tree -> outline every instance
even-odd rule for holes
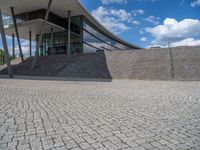
[[[6,64],[5,63],[5,53],[1,48],[0,50],[0,65]]]

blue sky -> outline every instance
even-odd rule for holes
[[[187,45],[189,46],[200,45],[200,0],[92,0],[81,0],[81,2],[86,8],[97,20],[114,33],[121,38],[131,43],[139,46],[145,48],[158,45],[163,47],[167,46],[168,42],[171,42],[171,46],[178,46]],[[29,53],[28,41],[22,40],[22,46],[24,53]],[[7,39],[10,52],[12,48],[11,43],[11,39],[9,36]],[[0,48],[2,48],[1,37],[0,38]],[[18,49],[16,45],[16,50]]]
[[[127,41],[145,48],[151,46],[159,45],[166,46],[168,42],[171,42],[173,46],[190,45],[200,45],[200,0],[97,0],[93,1],[85,0],[81,0],[82,4],[86,7],[89,12],[106,27],[114,32],[118,36]]]

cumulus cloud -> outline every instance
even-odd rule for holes
[[[102,24],[108,29],[116,34],[118,34],[127,30],[131,28],[131,24],[134,25],[140,25],[140,22],[136,20],[135,19],[134,17],[141,15],[145,13],[145,10],[141,9],[131,10],[133,11],[127,11],[124,9],[115,9],[104,6],[99,6],[99,7],[92,11],[91,14]],[[122,0],[105,0],[105,2],[101,1],[105,4],[106,3],[116,2],[121,3],[124,1]]]
[[[192,7],[200,6],[200,0],[194,0],[191,4]]]
[[[160,18],[158,17],[152,16],[150,16],[144,19],[144,20],[150,23],[154,23],[152,24],[157,25],[161,22],[159,22]]]
[[[185,41],[187,44],[188,45],[192,45],[198,44],[199,41],[194,40],[194,37],[200,35],[200,21],[195,19],[185,19],[179,22],[176,20],[172,18],[166,18],[163,24],[164,25],[159,25],[155,27],[151,28],[146,28],[146,32],[149,32],[155,39],[155,40],[151,42],[154,44],[158,44],[163,45],[167,43],[167,42],[171,42],[175,44],[173,45],[182,45]]]
[[[143,29],[142,31],[141,29],[139,32],[140,35],[143,35],[144,33]]]
[[[108,9],[102,6],[101,6],[96,9],[92,11],[92,15],[108,29],[115,33],[116,34],[123,32],[129,29],[131,28],[125,24],[131,21],[131,13],[127,12],[126,11],[122,9],[118,10],[112,9]]]
[[[136,20],[133,20],[132,23],[134,25],[140,25],[140,22]]]
[[[200,40],[197,40],[193,38],[186,38],[186,39],[176,42],[170,42],[170,47],[174,47],[187,46],[200,46]],[[165,44],[160,45],[158,44],[156,45],[152,43],[152,45],[148,45],[147,48],[156,47],[168,48],[169,45],[165,43]]]
[[[138,1],[142,1],[155,2],[159,0],[136,0]]]
[[[147,38],[146,37],[142,37],[140,40],[143,42],[146,42],[147,40]]]
[[[129,21],[130,22],[132,18],[130,17],[132,16],[131,13],[127,12],[123,9],[118,9],[120,10],[110,10],[110,13],[114,16],[118,17],[121,21]]]
[[[101,2],[105,5],[107,5],[111,3],[118,3],[120,4],[125,3],[123,4],[127,3],[127,0],[101,0]]]
[[[22,51],[24,55],[28,55],[29,53],[29,42],[25,40],[19,40],[21,41],[21,45]],[[20,55],[19,49],[17,43],[15,46],[15,51],[16,55],[20,56],[18,55]]]
[[[196,46],[200,45],[200,40],[196,40],[193,38],[186,38],[186,39],[176,42],[171,43],[172,48],[173,47],[182,46]]]
[[[28,40],[20,39],[22,50],[22,51],[25,56],[29,56],[30,51],[29,46],[29,42]],[[11,43],[12,39],[12,37],[10,36],[6,36],[8,47],[9,54],[12,55],[12,52],[13,48]],[[16,56],[19,56],[20,54],[18,44],[19,43],[15,42],[15,52]],[[36,43],[32,41],[32,53],[34,56],[36,48]],[[3,48],[1,41],[1,34],[0,36],[0,49],[4,49]],[[16,42],[16,39],[15,40]]]
[[[29,42],[30,41],[21,39],[20,42],[21,40],[22,53],[23,51],[24,56],[29,56],[30,52],[29,46]],[[18,56],[20,56],[19,47],[18,49],[18,45],[16,42],[15,49],[15,54]],[[32,42],[32,55],[36,54],[35,53],[36,48],[35,45],[36,45],[35,42]],[[10,45],[9,48],[9,53],[12,54],[12,45]]]
[[[137,9],[139,10],[133,10],[132,12],[134,16],[140,15],[144,14],[145,10],[141,9]]]

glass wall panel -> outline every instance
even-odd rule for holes
[[[66,42],[67,40],[67,36],[66,32],[56,32],[54,33],[53,34],[53,48],[51,48],[51,33],[45,34],[43,36],[42,43],[40,47],[40,56],[45,56],[53,54],[55,55],[56,54],[66,54],[67,52],[67,46]],[[36,37],[39,38],[39,37],[40,36]],[[50,51],[53,50],[53,52]]]
[[[131,49],[131,48],[125,45],[118,42],[105,34],[101,31],[94,25],[85,18],[84,17],[83,28],[83,42],[93,46],[99,49],[104,50],[112,51],[117,50],[124,50]],[[84,49],[84,53],[86,51],[88,51]]]
[[[82,36],[83,32],[82,34],[83,19],[83,16],[74,16],[76,17],[72,17],[71,20],[71,52],[72,54],[77,53],[82,53],[83,51]]]
[[[83,43],[84,54],[85,53],[94,53],[100,51],[104,51],[93,46],[88,44],[89,43]]]
[[[71,53],[73,54],[78,53],[82,53],[82,40],[80,32],[79,34],[72,32],[71,35]]]
[[[84,27],[83,26],[83,18],[85,17],[81,16],[73,16],[75,17],[71,17],[71,22],[75,25],[76,25],[80,28]]]
[[[58,55],[59,54],[66,54],[67,52],[67,33],[65,32],[58,32],[54,33],[54,40],[53,44],[54,48],[53,46],[54,52],[54,54]]]
[[[42,43],[40,47],[40,56],[45,56],[53,54],[54,55],[63,54],[67,54],[67,44],[68,38],[67,31],[63,31],[61,32],[57,32],[53,33],[53,53],[50,51],[52,50],[51,45],[51,33],[45,34],[43,36]],[[82,53],[82,41],[81,32],[78,34],[74,32],[71,31],[71,41],[70,39],[71,45],[71,52],[72,54],[77,53]],[[37,36],[37,40],[39,37],[40,36]]]
[[[124,50],[131,49],[131,47],[125,45],[112,38],[99,29],[85,18],[82,16],[76,16],[71,18],[71,44],[70,42],[71,48],[71,52],[72,54],[77,53],[89,53],[99,51],[109,51]],[[57,32],[52,35],[54,35],[53,48],[54,49],[53,54],[67,54],[67,47],[68,35],[67,26],[66,30],[61,32]],[[40,56],[44,56],[52,54],[51,49],[52,51],[51,44],[51,33],[44,35],[40,49]],[[66,26],[68,24],[66,20]]]

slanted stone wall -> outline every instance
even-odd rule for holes
[[[72,55],[69,56],[65,55],[42,57],[38,58],[36,69],[32,70],[30,69],[32,58],[28,58],[24,63],[15,64],[13,67],[14,73],[17,75],[45,76],[65,77],[86,78],[95,78],[118,79],[128,79],[151,80],[175,80],[182,81],[180,80],[193,81],[200,81],[200,47],[178,47],[176,48],[172,48],[172,56],[170,59],[170,53],[169,49],[154,49],[144,50],[126,51],[104,52],[106,53],[100,52],[92,54]],[[5,74],[7,73],[6,69],[1,69],[0,74]],[[172,77],[172,70],[174,73],[174,77]]]

